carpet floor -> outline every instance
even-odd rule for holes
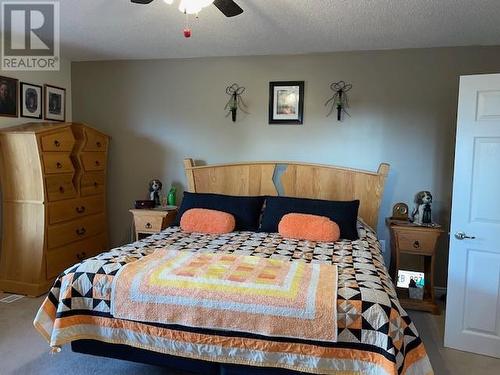
[[[47,344],[33,327],[32,322],[36,312],[43,298],[23,298],[11,303],[0,303],[0,375],[8,375],[12,374],[21,375],[53,375],[64,374],[71,370],[71,375],[96,374],[161,374],[182,375],[177,372],[168,369],[123,361],[73,353],[69,347],[64,347],[60,354],[51,355]],[[436,316],[420,312],[409,312],[424,342],[436,375],[469,375],[473,374],[488,375],[495,375],[500,374],[500,360],[450,349],[443,347],[444,321],[444,315]],[[8,295],[0,293],[0,299]]]

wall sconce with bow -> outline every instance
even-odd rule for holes
[[[347,93],[349,91],[352,89],[352,84],[349,84],[343,81],[338,81],[340,82],[335,82],[330,85],[331,90],[334,92],[333,96],[328,100],[326,101],[325,106],[331,105],[330,111],[327,115],[328,118],[336,109],[337,113],[337,120],[340,121],[342,120],[342,113],[344,113],[349,116],[350,116],[346,109],[349,107],[349,103]]]
[[[226,117],[230,114],[233,122],[236,122],[238,109],[248,114],[246,110],[247,107],[242,98],[242,95],[246,89],[243,87],[235,83],[234,83],[226,88],[226,94],[230,96],[229,100],[224,108],[227,112]]]

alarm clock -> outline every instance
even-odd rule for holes
[[[408,220],[408,208],[407,204],[403,203],[398,203],[393,206],[393,209],[392,218],[398,220]]]

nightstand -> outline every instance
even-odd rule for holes
[[[149,209],[131,209],[128,211],[132,213],[133,217],[135,232],[135,239],[138,240],[145,238],[166,228],[173,222],[177,214],[177,208],[172,208],[165,209],[161,208]]]
[[[394,220],[387,217],[386,222],[389,227],[391,236],[391,262],[390,273],[395,285],[397,285],[397,280],[400,263],[400,258],[401,254],[408,254],[424,257],[424,300],[410,299],[406,288],[397,288],[398,297],[402,306],[406,309],[427,311],[436,314],[440,314],[440,310],[435,302],[434,285],[434,270],[437,241],[444,231],[439,227],[431,227],[415,225],[408,221]]]

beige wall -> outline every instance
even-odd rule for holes
[[[500,72],[500,48],[485,48],[426,49],[344,53],[298,56],[215,58],[202,59],[73,63],[72,72],[74,120],[87,122],[111,135],[109,186],[109,202],[112,243],[117,245],[130,239],[130,218],[127,212],[135,199],[145,199],[147,181],[154,177],[160,178],[167,188],[171,183],[186,185],[181,161],[185,157],[193,157],[209,163],[251,160],[293,160],[333,164],[375,170],[380,162],[388,162],[392,166],[385,193],[378,230],[382,239],[388,238],[383,221],[396,201],[412,202],[415,192],[425,189],[432,191],[435,197],[434,218],[447,226],[449,221],[458,77],[462,74]],[[306,80],[304,126],[271,126],[267,124],[268,83],[275,80]],[[326,118],[324,103],[330,96],[329,82],[343,80],[354,84],[350,93],[351,117],[340,123],[334,117]],[[235,81],[247,88],[244,98],[251,114],[241,116],[237,123],[232,123],[223,110],[226,100],[225,87]],[[442,242],[437,267],[437,285],[446,285],[447,241]]]
[[[61,62],[60,71],[48,72],[50,71],[6,71],[0,70],[0,75],[15,78],[25,82],[39,85],[48,84],[60,87],[66,88],[66,117],[69,122],[72,117],[71,92],[71,62],[63,59]],[[19,118],[0,117],[0,128],[20,124],[27,122],[38,121],[34,119],[17,117]]]

